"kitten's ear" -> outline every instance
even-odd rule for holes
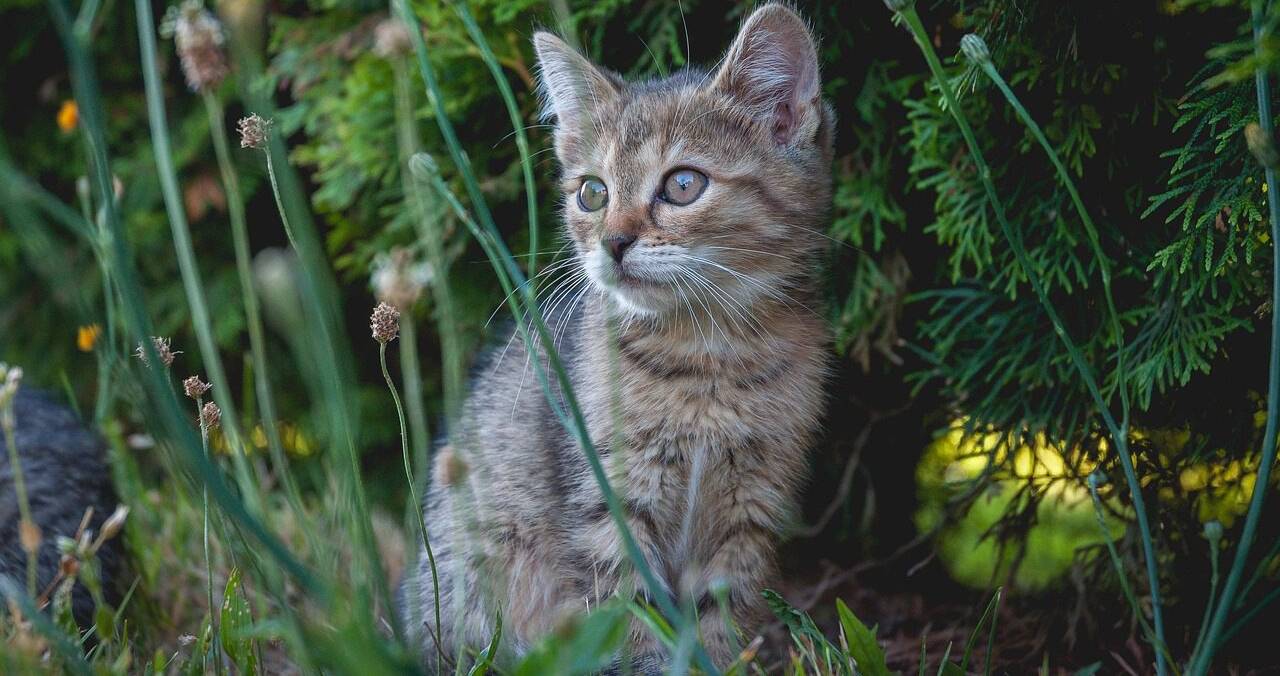
[[[717,72],[713,86],[736,99],[755,116],[768,123],[776,143],[787,145],[800,138],[811,138],[821,119],[820,77],[815,43],[806,24],[794,11],[780,4],[769,4],[752,13],[744,23]]]
[[[538,31],[533,38],[538,64],[540,91],[542,101],[542,118],[547,119],[554,115],[561,126],[579,127],[587,124],[593,108],[616,96],[623,84],[616,75],[597,67],[558,37],[549,32]]]

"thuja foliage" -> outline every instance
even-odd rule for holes
[[[918,6],[1033,270],[1117,412],[1122,388],[1133,407],[1130,447],[1156,527],[1164,602],[1195,623],[1209,590],[1204,522],[1220,522],[1231,542],[1259,465],[1272,250],[1262,169],[1246,149],[1242,129],[1257,119],[1252,74],[1275,66],[1280,47],[1271,35],[1280,13],[1268,5],[1261,51],[1255,54],[1245,3],[1217,0],[1135,3],[938,0]],[[1047,502],[1085,496],[1088,475],[1110,477],[1099,488],[1112,526],[1134,519],[1114,450],[1086,388],[1001,230],[969,150],[919,52],[881,5],[817,0],[800,5],[820,36],[826,93],[839,119],[826,304],[842,369],[905,385],[932,410],[914,410],[919,426],[963,430],[974,443],[958,445],[980,469],[958,479],[922,484],[922,498],[945,505],[948,523],[985,496],[984,488],[1003,490],[1001,516],[984,535],[1017,552]],[[309,202],[346,299],[367,299],[369,282],[394,246],[430,263],[423,275],[447,277],[456,299],[449,337],[434,327],[444,310],[432,296],[413,307],[428,347],[455,339],[468,352],[480,344],[504,291],[458,213],[431,199],[429,217],[444,235],[441,251],[427,251],[420,236],[405,159],[415,151],[446,159],[435,103],[453,120],[499,231],[524,265],[536,256],[541,270],[561,253],[549,136],[538,120],[529,34],[542,25],[570,34],[591,57],[636,78],[717,59],[749,3],[483,0],[466,3],[513,90],[532,145],[539,228],[531,231],[519,150],[507,111],[473,39],[451,3],[422,0],[409,4],[421,23],[438,80],[439,100],[431,100],[410,48],[386,33],[387,5],[359,0],[290,0],[277,3],[227,3],[228,22],[267,57],[263,81],[222,83],[230,121],[241,111],[236,88],[258,87],[279,102],[275,128],[310,183]],[[27,365],[33,381],[66,386],[87,403],[94,383],[113,371],[78,346],[70,327],[111,327],[92,246],[71,232],[30,227],[21,212],[10,211],[0,234],[0,359]],[[121,187],[119,207],[158,332],[195,345],[153,164],[135,40],[129,12],[102,11],[93,22],[93,57],[106,94],[106,134]],[[73,121],[64,127],[62,109],[72,96],[62,63],[32,57],[61,51],[41,4],[18,3],[23,20],[2,22],[0,86],[24,95],[0,97],[1,157],[75,205],[85,152]],[[213,334],[222,349],[239,360],[245,325],[232,258],[205,110],[172,73],[166,80],[173,153],[211,308]],[[983,36],[993,63],[1043,129],[1083,196],[1099,232],[1100,260],[1061,181],[1027,127],[987,78],[956,52],[965,33]],[[257,154],[235,155],[250,209],[255,250],[286,244]],[[324,437],[326,427],[296,392],[313,377],[304,362],[272,365],[283,421]],[[396,418],[385,408],[378,370],[364,367],[362,443],[395,449]],[[1081,554],[1077,578],[1109,594],[1119,588],[1097,538]],[[432,415],[445,412],[443,365],[428,356],[422,394]],[[400,454],[366,458],[374,486],[398,486]],[[1118,548],[1134,581],[1141,577],[1142,554],[1134,530],[1121,527]],[[229,359],[228,368],[250,400],[256,364]],[[1122,331],[1114,332],[1100,280],[1108,267]],[[442,165],[440,179],[457,194],[466,193],[457,167]],[[273,350],[307,339],[273,325]],[[1272,571],[1275,552],[1263,545],[1250,562]],[[357,345],[357,364],[379,364],[376,349]],[[304,489],[325,488],[323,473],[301,472]],[[1021,556],[1009,556],[993,570],[1013,578]],[[379,488],[376,499],[398,506],[399,488]],[[1270,543],[1280,523],[1264,520],[1260,541]],[[176,70],[169,44],[160,44],[162,64]],[[911,492],[916,487],[877,485],[879,492]],[[410,130],[397,117],[408,102]]]

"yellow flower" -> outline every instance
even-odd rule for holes
[[[58,126],[64,133],[68,133],[74,130],[78,123],[78,107],[74,100],[65,100],[62,104],[56,116]]]
[[[92,352],[101,334],[101,326],[96,323],[92,324],[80,326],[77,333],[77,346],[80,351],[85,352]]]

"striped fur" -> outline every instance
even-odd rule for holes
[[[591,64],[550,33],[535,35],[547,110],[556,117],[555,146],[562,170],[565,226],[574,253],[542,304],[595,444],[626,507],[631,530],[671,598],[698,604],[704,642],[721,666],[733,659],[742,637],[732,636],[710,590],[722,584],[733,620],[750,639],[762,618],[761,590],[774,572],[774,544],[796,507],[823,402],[827,330],[815,309],[818,260],[829,202],[833,113],[820,97],[815,45],[806,26],[792,10],[772,3],[751,14],[718,70],[685,70],[663,79],[631,83]],[[521,653],[565,619],[614,595],[646,594],[630,566],[582,450],[560,423],[535,379],[529,360],[544,358],[513,335],[477,368],[471,396],[440,455],[425,509],[439,567],[443,622],[438,631],[448,651],[487,645],[500,611],[508,646]],[[403,613],[426,657],[435,652],[431,574],[424,562],[405,584]],[[670,170],[696,168],[710,179],[703,196],[683,207],[656,199]],[[639,671],[659,670],[667,658],[652,640],[636,629],[628,651]],[[608,204],[594,213],[580,209],[575,195],[587,175],[608,185]],[[620,233],[638,238],[618,264],[601,242]]]

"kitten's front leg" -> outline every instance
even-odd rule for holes
[[[628,555],[626,546],[611,514],[601,505],[599,512],[584,531],[592,569],[586,582],[597,604],[613,595],[623,599],[642,599],[654,606],[654,591],[650,589]],[[660,573],[662,566],[654,522],[644,507],[633,503],[627,507],[626,522],[629,530],[650,569],[655,575],[660,586],[656,593],[672,597],[671,589]],[[633,620],[629,636],[628,647],[623,656],[631,665],[630,672],[639,674],[660,673],[667,660],[664,650],[648,629],[637,620]]]
[[[762,591],[775,572],[774,555],[774,535],[771,530],[759,524],[747,521],[729,525],[714,551],[694,591],[697,596],[701,639],[712,659],[719,668],[724,668],[737,659],[745,644],[751,640],[767,615]]]

